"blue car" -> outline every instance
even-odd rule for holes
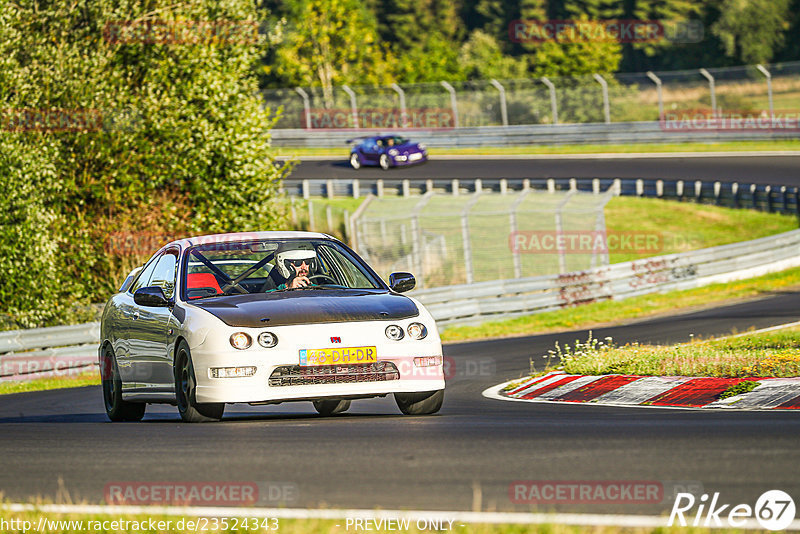
[[[427,153],[425,145],[412,142],[400,136],[390,135],[388,136],[379,136],[351,139],[346,142],[351,143],[357,143],[351,148],[350,160],[351,166],[355,169],[359,169],[363,166],[379,166],[385,170],[397,166],[414,164],[427,161]]]

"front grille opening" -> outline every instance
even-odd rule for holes
[[[287,365],[277,367],[272,373],[268,381],[269,387],[340,383],[375,382],[381,381],[398,380],[400,376],[398,369],[393,362],[377,362],[365,364],[335,365],[302,367],[298,365]]]

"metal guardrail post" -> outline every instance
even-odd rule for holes
[[[454,118],[454,128],[459,128],[459,118],[457,104],[456,92],[452,85],[445,81],[441,81],[440,84],[450,93],[451,107],[453,112]]]
[[[600,74],[594,73],[593,75],[594,79],[600,83],[602,88],[603,102],[605,123],[610,123],[610,107],[608,89],[608,85],[606,81]]]
[[[763,65],[759,64],[756,67],[766,78],[768,93],[768,97],[770,118],[773,123],[775,118],[774,109],[773,95],[772,84],[772,79],[771,74]]]
[[[715,117],[717,113],[716,99],[715,88],[715,80],[713,76],[704,68],[699,69],[700,74],[704,76],[708,80],[711,98],[712,113]]]
[[[662,121],[664,117],[664,109],[662,87],[662,80],[651,71],[648,71],[646,74],[649,79],[653,81],[656,84],[658,101],[659,117]]]
[[[351,89],[348,85],[342,85],[341,87],[348,95],[350,97],[352,114],[353,126],[354,130],[359,128],[358,114],[357,102],[355,93]]]
[[[304,112],[306,125],[305,126],[306,129],[311,129],[310,104],[309,97],[305,90],[300,87],[295,87],[295,91],[302,97],[304,104]]]
[[[558,110],[556,92],[555,85],[546,77],[542,77],[541,80],[549,89],[551,105],[551,109],[553,124],[558,124]]]
[[[503,126],[508,126],[507,104],[506,99],[506,93],[504,87],[495,79],[491,79],[490,82],[499,92],[500,96],[501,114],[501,118]]]
[[[732,203],[734,208],[740,208],[739,197],[739,185],[737,181],[731,184]]]
[[[400,100],[401,118],[401,122],[402,128],[406,128],[408,124],[408,118],[406,105],[405,94],[404,90],[396,83],[392,83],[390,87],[399,95]]]
[[[422,258],[424,243],[421,226],[419,220],[419,214],[424,207],[429,201],[434,193],[431,191],[424,194],[420,201],[413,208],[411,214],[412,250],[412,254],[413,258],[412,262],[415,267],[417,280],[421,289],[425,286],[424,279],[424,263]]]

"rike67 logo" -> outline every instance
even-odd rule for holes
[[[753,528],[759,526],[768,530],[783,530],[789,527],[794,520],[796,511],[795,504],[791,496],[780,490],[769,490],[762,494],[757,500],[754,508],[747,504],[732,505],[719,503],[719,492],[714,493],[709,501],[709,494],[703,494],[698,500],[690,493],[678,493],[669,518],[668,526],[674,526],[677,519],[677,525],[684,527],[688,526],[687,519],[695,516],[690,526],[717,527],[723,526],[722,519],[726,520],[728,526],[736,528]],[[696,504],[696,513],[691,513]]]

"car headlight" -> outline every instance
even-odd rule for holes
[[[424,151],[426,150],[426,145],[422,143],[419,143],[418,146],[419,150]]]
[[[404,337],[404,331],[400,326],[396,325],[390,325],[386,328],[385,333],[386,337],[390,339],[395,341],[400,340]]]
[[[408,333],[410,337],[417,340],[421,340],[427,336],[427,329],[423,324],[414,322],[410,324],[407,328]]]
[[[270,332],[262,332],[258,337],[258,343],[263,347],[267,348],[271,348],[277,345],[278,339],[276,335]]]
[[[252,338],[247,334],[243,332],[239,332],[231,335],[230,340],[231,345],[235,348],[241,350],[247,349],[251,346],[252,342]]]
[[[396,149],[390,149],[388,152],[389,155],[394,156],[398,155],[399,153],[400,152]]]

